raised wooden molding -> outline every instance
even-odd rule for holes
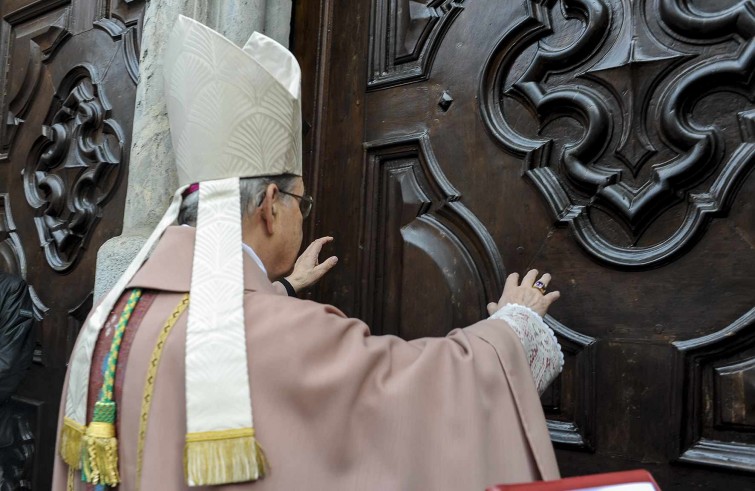
[[[612,266],[622,268],[647,268],[667,263],[690,248],[705,231],[710,218],[727,213],[738,188],[755,163],[755,111],[742,105],[738,111],[738,126],[703,125],[693,114],[694,105],[711,94],[730,92],[755,101],[755,7],[748,1],[715,14],[701,14],[680,0],[660,1],[660,22],[674,42],[665,45],[650,30],[642,2],[624,3],[617,13],[600,0],[564,0],[560,2],[528,0],[526,17],[503,35],[485,64],[479,90],[481,114],[488,130],[504,149],[524,160],[522,172],[542,194],[555,220],[569,226],[579,244],[592,256]],[[542,39],[555,32],[551,16],[561,7],[562,3],[566,17],[583,23],[584,31],[571,45],[557,49],[544,44]],[[687,208],[682,222],[674,232],[652,245],[638,245],[644,232],[671,208],[681,204]],[[540,129],[563,117],[578,123],[579,129],[551,138],[525,134],[512,123],[528,113]],[[622,227],[625,238],[610,237],[594,219],[593,210],[601,211]],[[522,74],[510,82],[507,78],[523,52],[533,46],[536,54]],[[698,63],[697,58],[725,37],[735,46],[724,54]],[[732,107],[726,107],[721,114],[730,114]],[[708,181],[707,190],[698,187]]]
[[[410,265],[404,263],[402,258],[407,246],[436,265],[445,284],[434,288],[449,288],[449,317],[444,322],[447,332],[456,327],[467,325],[480,319],[490,298],[498,298],[502,289],[505,270],[497,246],[485,227],[461,201],[461,195],[444,176],[432,150],[426,133],[366,143],[366,159],[362,230],[363,253],[360,277],[368,279],[362,287],[361,317],[380,332],[398,334],[399,310],[394,299],[386,297],[386,292],[396,294]]]
[[[441,42],[450,25],[463,8],[463,0],[373,0],[370,23],[371,29],[368,65],[368,90],[388,87],[428,79],[434,58]]]
[[[681,436],[679,461],[683,462],[703,464],[732,469],[755,472],[755,443],[751,437],[755,429],[755,393],[750,388],[755,385],[755,307],[730,325],[720,331],[698,338],[673,343],[679,353],[677,384],[679,390],[674,392],[681,394],[680,409]],[[729,377],[728,383],[722,383],[722,377]],[[721,410],[722,406],[726,408],[725,417]]]
[[[588,450],[595,449],[594,439],[596,418],[596,343],[596,339],[570,329],[548,314],[545,318],[546,324],[554,330],[561,345],[565,360],[564,372],[557,378],[543,396],[548,428],[553,442],[566,447]],[[563,395],[564,391],[570,391],[574,402],[571,407],[565,407]],[[563,415],[565,409],[572,416],[565,420]]]
[[[124,24],[120,19],[114,18],[102,19],[95,22],[94,26],[103,30],[109,34],[115,40],[123,39],[122,48],[127,71],[133,82],[138,85],[139,79],[139,68],[140,56],[139,37],[137,27]]]

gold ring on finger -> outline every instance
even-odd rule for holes
[[[538,290],[544,295],[546,294],[546,287],[545,283],[540,280],[537,280],[532,286],[532,288],[534,288]]]

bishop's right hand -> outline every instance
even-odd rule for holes
[[[501,308],[509,304],[518,304],[529,308],[540,315],[544,316],[551,304],[560,298],[560,292],[556,291],[548,293],[543,292],[551,280],[551,275],[546,273],[536,281],[538,275],[538,271],[534,269],[528,272],[520,282],[518,273],[513,273],[508,276],[504,286],[503,292],[498,302],[492,302],[487,305],[489,315],[493,314]]]

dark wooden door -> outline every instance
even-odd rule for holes
[[[139,57],[139,31],[144,2],[124,0],[3,0],[0,4],[0,59],[3,69],[0,73],[0,234],[0,268],[24,277],[31,286],[36,315],[40,318],[33,368],[14,398],[16,449],[5,449],[0,489],[49,489],[59,401],[67,361],[79,329],[92,304],[96,253],[103,242],[121,231]]]
[[[303,63],[305,95],[315,102],[305,107],[305,118],[310,122],[308,184],[316,192],[313,232],[334,235],[339,264],[315,295],[370,323],[375,333],[392,333],[408,338],[438,336],[482,318],[485,303],[497,298],[505,274],[534,267],[554,274],[553,288],[564,293],[548,320],[557,332],[567,357],[564,373],[542,399],[564,476],[641,467],[651,470],[665,489],[755,489],[755,142],[755,3],[747,0],[326,0],[297,3],[294,46]]]

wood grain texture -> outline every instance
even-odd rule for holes
[[[317,132],[311,158],[318,199],[313,235],[333,235],[339,262],[313,296],[372,322],[376,333],[389,324],[401,336],[441,335],[450,323],[473,317],[464,311],[480,299],[460,296],[467,305],[451,305],[448,285],[465,281],[466,251],[475,249],[468,235],[454,232],[459,244],[445,248],[448,232],[424,219],[442,206],[431,175],[440,175],[493,240],[507,273],[534,267],[554,274],[551,288],[563,292],[549,319],[567,355],[564,372],[542,399],[564,476],[644,467],[652,471],[664,489],[746,489],[752,484],[752,344],[722,335],[755,305],[755,181],[753,177],[752,2],[731,0],[693,1],[550,0],[514,2],[458,2],[462,8],[436,43],[427,74],[375,87],[376,23],[391,22],[396,3],[323,1],[306,12],[320,15],[320,29],[300,32],[319,48],[309,76],[319,80],[316,96]],[[372,142],[411,142],[416,135],[425,135],[438,171],[426,173],[420,152],[381,156]],[[710,336],[722,339],[706,348],[682,350],[677,344]],[[436,271],[433,255],[456,267],[453,281]],[[428,24],[419,17],[403,27],[406,41]],[[301,37],[298,53],[310,53]],[[424,227],[415,248],[418,224]]]

